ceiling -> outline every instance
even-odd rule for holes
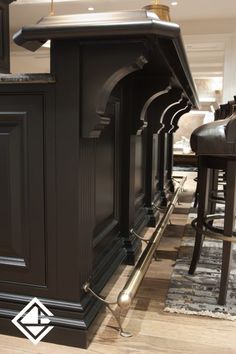
[[[175,6],[171,5],[172,0],[161,0],[161,4],[169,5],[171,9],[171,15],[172,21],[176,22],[188,20],[209,19],[236,18],[236,0],[228,0],[224,1],[220,0],[177,0],[179,5]],[[55,4],[55,10],[56,14],[69,14],[83,12],[88,12],[88,7],[93,7],[95,11],[99,12],[104,11],[124,10],[141,8],[146,5],[153,2],[150,0],[80,0],[54,0]],[[14,32],[23,26],[36,23],[40,18],[49,14],[50,10],[50,0],[18,0],[10,5],[10,18],[11,30]]]

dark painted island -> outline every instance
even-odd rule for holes
[[[84,292],[83,285],[88,280],[96,293],[101,291],[113,273],[122,262],[134,264],[141,248],[141,242],[132,231],[138,233],[146,226],[155,226],[158,220],[158,205],[165,205],[174,188],[172,181],[172,135],[182,114],[198,106],[198,100],[186,57],[178,25],[160,21],[154,14],[143,10],[139,11],[46,17],[34,26],[22,28],[14,37],[15,43],[30,50],[36,50],[47,40],[51,40],[51,74],[0,75],[0,82],[0,300],[0,334],[21,335],[10,321],[33,297],[39,298],[55,316],[51,321],[55,328],[44,338],[48,341],[87,348],[90,333],[89,329],[101,305],[97,300]]]

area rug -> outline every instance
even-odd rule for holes
[[[222,245],[221,241],[210,239],[205,239],[203,248],[198,266],[194,276],[189,275],[188,271],[192,256],[195,234],[189,222],[185,227],[184,235],[171,279],[170,286],[167,297],[164,311],[175,313],[191,314],[221,318],[231,320],[236,320],[236,250],[233,251],[232,269],[231,271],[227,299],[227,305],[223,306],[219,306],[217,302],[219,291]]]

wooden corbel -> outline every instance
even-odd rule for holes
[[[120,42],[106,42],[97,44],[96,42],[83,44],[81,47],[81,71],[82,75],[81,102],[82,106],[81,110],[82,118],[82,137],[87,138],[98,138],[105,127],[110,123],[111,115],[109,112],[108,105],[112,92],[119,82],[132,73],[141,70],[148,62],[144,42],[131,41],[126,43]]]

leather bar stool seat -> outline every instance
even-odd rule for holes
[[[222,261],[220,286],[218,303],[222,305],[226,303],[227,292],[232,253],[232,245],[236,240],[234,228],[235,224],[236,174],[236,115],[232,115],[231,117],[206,124],[198,128],[192,133],[190,141],[192,150],[198,155],[198,166],[199,200],[197,217],[192,223],[196,230],[194,251],[192,260],[189,271],[190,274],[194,274],[198,263],[205,234],[211,237],[219,239],[223,241]],[[216,169],[225,171],[225,207],[224,214],[220,215],[209,215],[209,204],[210,182],[211,171]],[[223,227],[217,227],[212,224],[215,219],[223,219]]]
[[[212,122],[203,125],[199,127],[192,133],[190,141],[191,147],[194,152],[198,155],[224,156],[236,155],[236,115],[225,119]]]
[[[215,121],[201,126],[194,131],[191,137],[191,142],[193,151],[198,151],[197,154],[203,154],[203,155],[207,153],[211,154],[222,154],[222,143],[225,144],[226,142],[226,130],[229,120],[233,118],[233,116],[226,118],[226,107],[228,107],[228,104],[220,106],[222,107],[215,111]],[[211,188],[212,194],[211,203],[211,209],[213,213],[215,209],[215,203],[220,200],[225,200],[221,193],[219,193],[218,188],[219,184],[224,183],[224,176],[216,169],[212,171]],[[194,207],[197,207],[198,203],[199,186],[198,182],[195,195]],[[227,145],[227,150],[232,148],[230,141]],[[218,118],[223,117],[225,118]]]

